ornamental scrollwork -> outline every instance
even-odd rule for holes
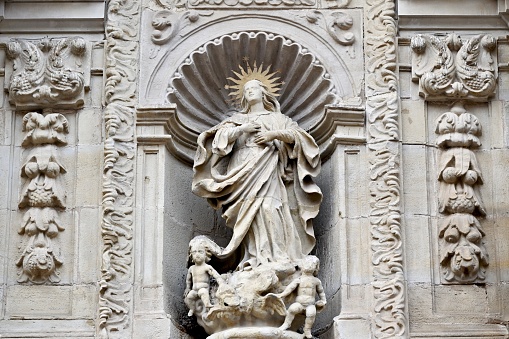
[[[16,39],[7,44],[7,56],[12,61],[12,73],[10,77],[8,88],[10,102],[18,108],[31,109],[46,107],[63,107],[76,108],[82,106],[84,101],[85,77],[85,65],[87,46],[85,40],[79,37],[52,39],[46,38],[39,40],[30,40]]]
[[[489,263],[487,251],[483,242],[484,232],[480,222],[477,218],[485,216],[486,212],[479,191],[479,185],[483,184],[482,172],[475,154],[471,149],[479,147],[481,143],[479,138],[482,132],[480,123],[474,115],[467,112],[461,104],[456,104],[450,111],[442,114],[438,119],[436,124],[437,142],[439,149],[439,211],[444,216],[439,225],[440,261],[444,283],[469,283],[482,282],[485,278],[485,272]]]
[[[411,47],[413,51],[412,72],[414,81],[419,81],[421,95],[425,98],[431,100],[438,100],[450,98],[463,98],[483,100],[494,94],[497,76],[494,62],[496,41],[493,36],[485,34],[475,36],[467,40],[463,40],[456,35],[452,34],[444,38],[433,35],[416,35],[411,40]]]

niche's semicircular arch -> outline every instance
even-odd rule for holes
[[[239,72],[239,65],[246,69],[247,63],[252,67],[256,61],[257,66],[271,67],[271,72],[276,72],[283,84],[278,94],[282,112],[291,118],[305,129],[309,129],[325,115],[325,106],[338,103],[341,97],[330,78],[329,74],[317,57],[302,45],[280,35],[264,32],[242,32],[222,36],[206,43],[191,53],[180,66],[169,81],[166,98],[169,103],[177,104],[179,118],[186,127],[199,133],[219,123],[238,109],[230,94],[231,89],[226,89],[224,85],[232,85],[227,77],[235,77],[233,71]]]

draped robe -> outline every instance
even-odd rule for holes
[[[319,174],[320,162],[319,150],[313,138],[288,117],[278,112],[265,112],[261,113],[238,113],[199,135],[194,165],[193,193],[205,198],[214,209],[222,209],[226,225],[233,229],[233,236],[226,248],[219,250],[215,255],[220,258],[228,257],[241,246],[244,254],[239,266],[243,267],[248,265],[255,266],[272,262],[291,262],[302,258],[311,251],[315,243],[315,238],[311,220],[317,215],[322,198],[321,191],[312,178]],[[261,131],[279,131],[282,140],[276,140],[260,145],[254,143],[255,133],[244,133],[239,130],[239,126],[252,122],[261,125]]]

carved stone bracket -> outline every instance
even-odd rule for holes
[[[72,37],[71,38],[30,40],[15,39],[7,45],[7,56],[12,62],[6,67],[6,78],[10,80],[6,84],[11,104],[15,105],[17,109],[38,109],[47,107],[58,108],[80,108],[84,102],[84,90],[89,85],[90,67],[90,57],[91,49],[82,37]]]
[[[478,188],[483,182],[482,174],[475,153],[470,150],[481,145],[479,138],[482,132],[480,123],[474,115],[466,112],[462,104],[456,104],[450,111],[442,114],[438,119],[436,124],[437,142],[439,149],[439,175],[438,179],[440,183],[439,198],[439,210],[444,216],[439,225],[440,253],[440,262],[443,275],[444,283],[469,283],[482,282],[485,278],[485,272],[488,265],[488,255],[483,243],[483,238],[485,234],[477,217],[487,215],[481,199]]]
[[[23,130],[26,134],[21,145],[27,149],[28,153],[21,168],[21,177],[25,180],[18,207],[25,211],[22,222],[18,233],[29,238],[27,244],[17,263],[19,270],[19,282],[30,282],[38,284],[49,282],[55,283],[60,281],[58,267],[64,263],[59,248],[51,242],[65,229],[59,218],[59,212],[65,208],[65,189],[62,176],[66,171],[59,156],[58,145],[67,145],[68,121],[62,114],[52,113],[42,114],[35,112],[30,112],[23,117]]]
[[[429,100],[447,100],[451,98],[466,98],[474,100],[485,100],[494,94],[496,85],[497,73],[494,61],[496,41],[491,35],[482,34],[471,38],[467,40],[463,40],[453,33],[444,38],[433,35],[416,35],[411,40],[411,47],[413,51],[412,66],[413,81],[419,81],[420,95]]]

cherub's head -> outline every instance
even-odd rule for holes
[[[206,241],[202,238],[197,237],[191,240],[189,244],[189,255],[193,263],[199,264],[210,261],[212,255],[209,247],[208,246]]]
[[[299,266],[302,272],[309,273],[310,273],[316,276],[318,274],[319,266],[319,260],[316,256],[310,255],[309,255],[302,259]]]

